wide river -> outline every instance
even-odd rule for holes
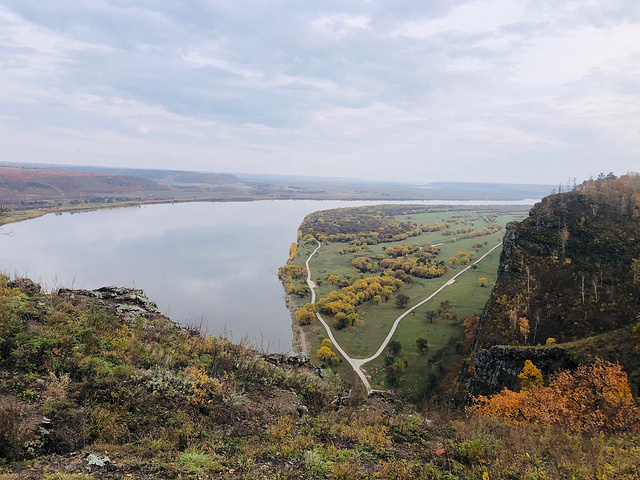
[[[298,227],[307,214],[317,210],[384,202],[310,201],[259,201],[255,202],[191,203],[152,205],[70,214],[50,215],[2,227],[12,235],[0,235],[0,270],[11,276],[28,276],[50,291],[60,287],[92,289],[107,285],[133,285],[144,290],[166,315],[181,323],[201,327],[204,333],[227,336],[236,341],[245,339],[259,349],[285,352],[291,349],[291,318],[284,301],[284,291],[277,277],[277,269],[287,261],[290,242],[295,241]],[[394,203],[520,204],[532,205],[533,199],[519,202],[399,202]]]

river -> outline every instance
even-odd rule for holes
[[[181,323],[199,327],[207,334],[224,335],[235,341],[245,340],[261,350],[287,352],[291,347],[292,336],[290,315],[285,305],[283,288],[277,277],[277,268],[286,262],[290,243],[296,239],[297,229],[307,213],[322,209],[388,202],[306,201],[272,201],[168,204],[50,215],[2,227],[12,235],[0,235],[0,269],[10,276],[28,276],[49,291],[60,287],[92,289],[107,285],[133,285],[144,290],[164,314]],[[517,202],[393,202],[420,204],[533,204],[534,200]]]

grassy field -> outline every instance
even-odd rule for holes
[[[480,313],[484,307],[496,278],[501,248],[497,248],[479,264],[462,275],[450,286],[402,320],[393,338],[402,344],[401,356],[408,357],[408,366],[403,378],[405,388],[414,389],[418,387],[427,373],[455,358],[455,343],[462,337],[463,329],[461,324],[439,316],[430,324],[425,315],[428,310],[436,310],[442,300],[449,300],[452,314],[463,320],[469,313]],[[313,280],[320,280],[320,286],[316,289],[318,299],[339,288],[329,285],[325,279],[328,274],[337,274],[340,278],[357,279],[366,276],[351,265],[351,259],[365,255],[372,258],[385,256],[385,249],[394,245],[442,243],[440,253],[436,260],[448,261],[449,257],[458,255],[461,250],[471,251],[474,244],[482,243],[476,258],[479,258],[500,242],[504,234],[504,228],[490,235],[458,240],[444,235],[440,231],[425,233],[402,241],[369,246],[372,250],[340,255],[338,251],[346,247],[346,243],[334,243],[322,246],[310,262]],[[361,322],[341,330],[332,329],[334,335],[344,350],[353,357],[362,358],[372,355],[385,339],[395,319],[405,311],[423,300],[448,281],[466,266],[460,265],[449,269],[443,277],[432,279],[412,278],[412,282],[406,282],[399,292],[407,294],[411,299],[410,303],[402,309],[397,308],[392,297],[388,302],[377,305],[367,302],[357,308]],[[452,230],[465,226],[472,227],[475,232],[488,226],[481,212],[452,210],[422,214],[401,215],[396,218],[422,224],[448,223]],[[371,376],[372,388],[385,388],[384,353],[364,367]],[[303,328],[313,350],[319,347],[327,332],[316,321],[313,325]],[[521,213],[501,213],[494,220],[504,227],[509,222],[523,217]],[[294,262],[303,265],[316,245],[302,245],[300,253]],[[424,337],[429,341],[430,347],[425,354],[419,356],[415,342],[418,337]],[[311,300],[308,296],[303,298],[296,297],[291,299],[295,309]],[[478,280],[481,276],[489,279],[487,287],[479,287]],[[332,318],[325,318],[330,324]],[[338,371],[347,369],[338,367]]]

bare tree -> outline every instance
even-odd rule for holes
[[[410,302],[410,298],[408,295],[401,293],[395,295],[395,303],[398,308],[402,308],[407,304]]]
[[[540,313],[537,312],[533,314],[536,321],[535,323],[534,330],[533,340],[532,343],[535,344],[537,333],[538,326],[540,322],[540,317],[541,317]]]

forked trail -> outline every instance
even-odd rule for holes
[[[377,351],[370,357],[361,359],[350,357],[339,344],[335,338],[329,326],[317,311],[316,316],[324,327],[330,340],[335,348],[350,365],[361,380],[369,394],[372,390],[370,384],[365,374],[361,368],[362,366],[378,357],[384,350],[395,332],[401,320],[410,313],[430,300],[447,287],[454,284],[457,277],[458,277],[480,262],[496,249],[503,244],[500,242],[492,248],[477,260],[459,272],[439,288],[426,298],[397,317],[392,326],[387,336]],[[315,304],[316,301],[315,284],[311,279],[311,270],[309,264],[310,260],[322,246],[319,241],[316,249],[311,253],[306,261],[307,275],[307,283],[311,291],[311,303]]]

